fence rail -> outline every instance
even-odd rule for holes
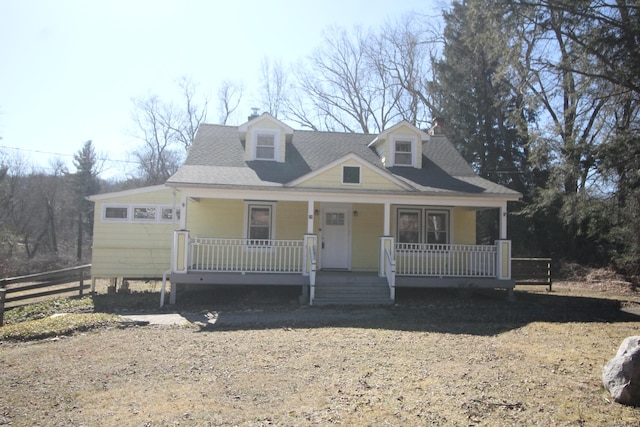
[[[552,289],[551,268],[552,258],[512,258],[512,278],[516,285],[547,285],[550,292]]]
[[[72,292],[77,292],[81,297],[90,284],[84,284],[85,279],[90,279],[91,264],[76,267],[10,278],[0,279],[0,326],[2,326],[5,307],[5,304],[20,302],[20,304],[12,304],[12,306],[21,305],[23,301],[31,300],[44,297]]]

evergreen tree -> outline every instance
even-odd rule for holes
[[[77,228],[77,248],[76,257],[78,261],[82,261],[83,247],[84,238],[91,239],[93,228],[93,204],[85,198],[100,191],[100,182],[98,178],[99,171],[99,167],[97,155],[93,146],[92,141],[87,141],[79,151],[74,154],[73,162],[76,172],[71,176],[71,180],[73,191],[75,197]]]

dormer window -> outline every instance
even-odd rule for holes
[[[255,135],[255,160],[276,160],[276,142],[277,132],[269,131],[260,131],[256,130]]]
[[[396,140],[395,143],[395,166],[412,166],[412,141]]]
[[[393,157],[393,166],[401,166],[418,167],[418,146],[417,137],[410,135],[395,135],[391,137],[391,153]]]

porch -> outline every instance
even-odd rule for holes
[[[339,270],[318,270],[316,255],[318,248],[318,236],[307,233],[301,240],[265,240],[192,237],[187,230],[174,231],[172,264],[170,280],[172,284],[171,303],[175,302],[175,284],[241,285],[282,285],[301,286],[304,298],[308,300],[310,305],[331,304],[392,304],[395,300],[395,287],[472,287],[513,289],[514,285],[510,278],[510,241],[501,240],[491,245],[421,244],[395,243],[394,237],[387,236],[379,238],[378,272]]]

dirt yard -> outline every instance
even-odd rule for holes
[[[315,321],[283,324],[195,325],[184,327],[129,326],[106,329],[30,343],[0,343],[0,425],[27,426],[203,426],[226,425],[254,426],[357,425],[447,425],[640,426],[640,408],[631,408],[612,403],[600,380],[603,364],[613,357],[624,337],[640,334],[640,296],[623,285],[595,282],[567,282],[555,285],[551,294],[542,287],[518,288],[516,302],[506,302],[504,292],[398,291],[398,306],[375,311],[379,315],[333,320],[327,308],[300,308],[293,301],[296,295],[287,290],[269,296],[254,290],[248,294],[217,292],[183,296],[179,310],[235,313],[250,310],[309,310]],[[345,307],[340,310],[362,313],[362,309]],[[325,310],[327,317],[318,322],[317,318]]]

